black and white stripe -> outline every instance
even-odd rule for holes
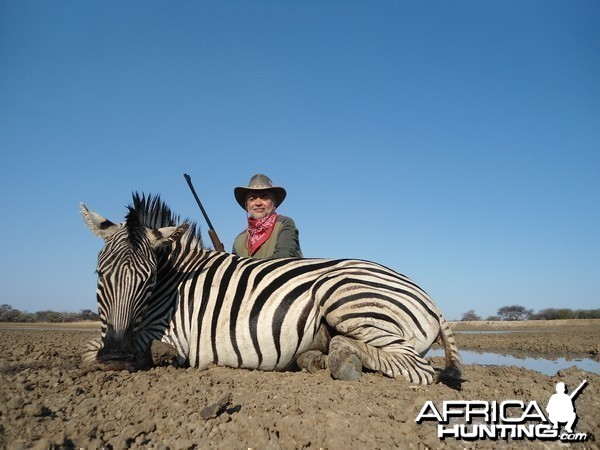
[[[298,365],[309,370],[328,367],[335,378],[355,379],[364,367],[392,377],[403,376],[414,383],[427,384],[434,381],[434,370],[423,357],[437,338],[441,339],[446,350],[446,368],[438,378],[456,387],[460,385],[461,365],[457,347],[448,325],[432,299],[410,279],[376,263],[349,259],[250,259],[204,249],[194,226],[178,225],[179,220],[158,198],[135,195],[124,224],[115,224],[82,206],[83,216],[91,230],[106,241],[98,260],[98,303],[103,325],[101,344],[92,349],[93,359],[121,368],[137,367],[147,362],[151,340],[158,339],[170,344],[177,350],[179,364],[205,369],[212,364],[266,370],[288,370]]]

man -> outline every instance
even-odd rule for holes
[[[264,259],[271,258],[302,257],[299,240],[299,233],[292,218],[277,214],[276,209],[284,200],[287,194],[283,187],[274,186],[270,178],[262,174],[256,174],[251,178],[247,187],[236,187],[233,192],[237,202],[247,212],[248,228],[241,233],[235,239],[232,253],[240,256]]]
[[[577,418],[574,408],[572,398],[576,394],[577,390],[571,395],[566,394],[566,390],[565,383],[559,381],[556,385],[556,393],[552,395],[546,408],[549,415],[549,420],[552,422],[554,430],[558,428],[559,423],[566,423],[565,431],[569,434],[573,432],[572,428]]]

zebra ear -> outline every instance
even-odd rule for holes
[[[98,214],[89,210],[82,202],[80,208],[83,218],[88,226],[95,235],[105,240],[115,233],[120,226]]]
[[[158,248],[162,246],[166,246],[176,241],[187,231],[189,227],[189,223],[185,223],[180,226],[176,226],[164,227],[157,229],[146,229],[146,233],[149,240],[153,248]]]

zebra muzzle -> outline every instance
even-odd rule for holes
[[[103,352],[99,355],[100,362],[111,362],[115,361],[132,362],[135,360],[135,355],[129,352],[114,350],[115,351]]]
[[[113,370],[118,371],[125,370],[131,372],[138,370],[136,358],[134,354],[130,352],[126,352],[117,350],[105,352],[101,350],[98,354],[96,360],[102,365],[105,370]]]
[[[123,362],[124,363],[131,363],[135,362],[136,358],[133,348],[133,342],[132,333],[125,332],[117,333],[112,326],[109,325],[105,336],[103,340],[103,347],[98,351],[97,360],[101,363],[107,364]]]

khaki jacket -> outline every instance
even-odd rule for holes
[[[279,215],[275,224],[272,234],[251,257],[259,259],[295,257],[300,258],[302,257],[299,240],[299,232],[291,218]],[[237,236],[234,242],[232,253],[244,257],[250,257],[247,245],[247,230],[245,230]]]

